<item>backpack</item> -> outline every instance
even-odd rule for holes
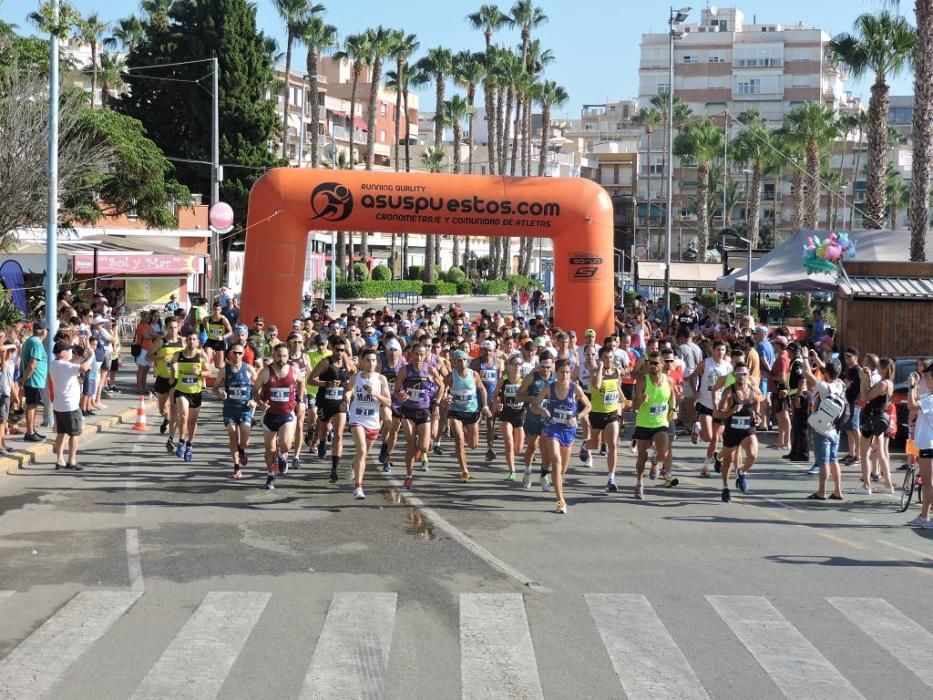
[[[848,403],[845,398],[844,391],[830,391],[827,396],[821,400],[818,408],[808,417],[808,426],[821,435],[827,435],[833,432],[838,432],[846,423],[849,417]]]

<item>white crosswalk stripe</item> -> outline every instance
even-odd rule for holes
[[[141,699],[172,698],[176,700],[185,698],[198,699],[215,697],[271,597],[271,593],[255,592],[210,592],[204,599],[134,693],[133,698]]]
[[[758,596],[737,596],[707,595],[707,600],[758,662],[785,696],[797,700],[843,700],[863,697],[839,672],[766,598]]]
[[[705,699],[709,697],[690,665],[645,596],[638,594],[586,594],[585,598],[613,665],[627,696],[631,700]]]
[[[129,591],[88,591],[79,593],[13,650],[0,664],[0,698],[21,700],[40,697],[47,693],[64,672],[86,651],[107,632],[116,621],[134,604],[141,594]]]
[[[522,595],[517,593],[492,594],[468,593],[460,595],[460,628],[462,696],[465,700],[502,699],[535,699],[544,697],[540,681]]]
[[[883,599],[830,597],[828,601],[897,660],[911,671],[927,685],[933,688],[933,635],[910,618]]]
[[[0,605],[8,598],[12,597],[15,593],[15,591],[7,590],[2,590],[0,593]]]
[[[397,593],[336,593],[333,598],[303,686],[301,698],[347,698],[376,699],[384,697],[385,673],[389,658],[396,615]]]

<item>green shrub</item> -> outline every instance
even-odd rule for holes
[[[464,295],[470,295],[474,293],[474,286],[473,281],[465,280],[456,284],[457,294]]]
[[[670,306],[671,310],[677,309],[681,306],[682,302],[680,295],[671,291],[670,296]]]
[[[457,284],[464,281],[466,278],[464,271],[459,267],[453,266],[444,275],[445,280],[450,283]]]
[[[392,273],[388,266],[380,264],[373,268],[371,275],[371,279],[374,281],[388,281],[392,280]]]
[[[422,289],[423,296],[428,297],[444,296],[455,295],[457,292],[457,285],[446,282],[438,282],[434,283],[424,283]]]
[[[701,306],[708,309],[716,309],[719,303],[719,299],[718,295],[714,293],[715,294],[702,294],[699,298]]]
[[[636,296],[637,296],[635,292],[631,290],[627,290],[629,291],[625,291],[623,299],[625,308],[630,308],[634,303]]]
[[[507,283],[510,287],[514,287],[520,290],[530,289],[536,285],[535,281],[527,277],[520,275],[513,275],[508,278]]]
[[[361,262],[357,262],[353,264],[353,276],[356,281],[365,281],[370,279],[370,272],[366,264]]]
[[[791,318],[807,318],[807,310],[806,299],[803,294],[792,295],[787,316]]]
[[[337,286],[337,297],[341,299],[360,299],[365,298],[370,299],[384,297],[391,292],[413,292],[422,294],[423,283],[419,281],[407,280],[391,280],[387,281],[369,281],[346,283]]]
[[[413,281],[419,281],[423,280],[424,267],[419,265],[413,265],[408,267],[408,273],[406,279]]]
[[[477,293],[483,295],[504,295],[508,293],[508,282],[504,280],[489,280],[480,284],[477,289]]]

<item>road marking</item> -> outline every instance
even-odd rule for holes
[[[134,518],[137,514],[137,505],[128,503],[130,496],[136,486],[138,479],[129,479],[124,482],[124,488],[126,492],[125,497],[125,516],[128,518]],[[140,451],[141,447],[141,443],[137,442],[131,446],[131,453],[134,455]]]
[[[490,594],[466,593],[460,595],[460,633],[462,697],[466,700],[495,698],[510,699],[534,699],[543,697],[531,636],[522,595],[518,593]]]
[[[259,592],[209,592],[156,663],[150,670],[132,697],[139,699],[202,699],[216,696],[271,597],[271,593]]]
[[[396,615],[397,593],[375,592],[367,593],[345,592],[334,594],[303,685],[301,698],[357,698],[376,699],[385,697],[384,678],[390,652]]]
[[[838,700],[863,697],[813,645],[764,597],[707,595],[707,600],[758,662],[785,696],[797,700],[822,699],[831,698]]]
[[[884,540],[878,539],[877,542],[888,547],[891,547],[909,553],[918,557],[929,561],[933,561],[933,557],[929,553],[925,553],[915,549],[897,544]],[[908,561],[907,565],[911,565]]]
[[[488,551],[467,535],[444,518],[434,509],[425,505],[421,499],[404,491],[402,482],[392,477],[385,477],[395,488],[401,496],[403,502],[416,508],[439,529],[447,534],[455,541],[494,568],[535,592],[550,593],[551,589],[542,586],[530,577],[520,572]]]
[[[130,587],[131,590],[141,592],[144,590],[144,582],[142,573],[140,549],[138,533],[138,529],[132,528],[126,530],[126,543],[128,570]]]
[[[0,605],[8,598],[14,595],[16,591],[9,590],[0,591]]]
[[[140,597],[141,593],[124,591],[84,591],[74,597],[12,651],[0,664],[0,697],[13,699],[36,698],[47,694],[61,675],[111,627]]]
[[[645,596],[640,594],[585,594],[585,598],[626,696],[631,700],[704,699],[709,698],[699,679]]]
[[[830,597],[826,599],[838,610],[902,664],[916,675],[928,686],[933,688],[933,635],[885,600],[876,598],[854,598]]]

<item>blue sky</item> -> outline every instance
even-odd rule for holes
[[[564,86],[572,99],[558,115],[578,119],[581,105],[632,97],[637,95],[639,47],[641,33],[665,31],[667,3],[662,6],[640,0],[537,0],[551,20],[535,33],[558,57],[547,69],[546,76]],[[422,49],[442,45],[455,50],[482,50],[483,35],[470,29],[464,18],[485,0],[405,0],[397,4],[378,0],[326,0],[328,21],[337,26],[342,37],[379,24],[403,29],[420,37]],[[794,24],[799,21],[825,29],[830,34],[849,30],[857,14],[877,11],[885,4],[880,0],[747,0],[736,3],[750,23],[754,14],[759,22]],[[129,14],[130,3],[102,0],[73,0],[82,13],[97,11],[104,19],[112,21]],[[37,6],[37,0],[0,0],[0,18],[32,31],[24,17]],[[276,37],[284,48],[284,36],[272,0],[256,0],[259,28]],[[912,77],[908,74],[892,81],[892,94],[912,94]],[[498,43],[519,44],[518,29],[503,31],[494,37]],[[849,82],[847,87],[867,100],[870,84]],[[694,0],[690,21],[697,21],[705,0]],[[422,109],[433,109],[433,90],[422,96]],[[913,2],[902,0],[901,5],[912,21]],[[512,1],[498,3],[506,10]]]

